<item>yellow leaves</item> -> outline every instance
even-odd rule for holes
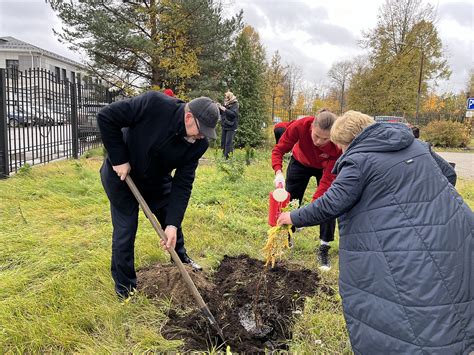
[[[297,112],[304,112],[306,107],[306,100],[305,96],[303,92],[299,92],[297,97],[294,109]]]
[[[151,61],[153,67],[162,69],[172,78],[178,78],[183,79],[192,77],[199,74],[198,55],[201,49],[191,44],[190,31],[192,24],[192,18],[185,8],[178,2],[170,0],[163,0],[149,8],[144,10],[149,18],[150,30],[153,40],[153,47],[150,51]],[[174,86],[176,89],[176,82]]]
[[[437,95],[433,92],[434,93],[430,93],[426,99],[423,104],[423,111],[428,112],[437,112],[441,110],[445,107],[445,103],[441,97]]]
[[[262,250],[266,261],[265,266],[266,268],[271,262],[271,268],[275,267],[276,260],[282,256],[283,256],[285,249],[289,249],[289,245],[288,236],[292,237],[291,225],[285,225],[281,226],[277,226],[270,228],[267,232],[267,241],[265,246]]]

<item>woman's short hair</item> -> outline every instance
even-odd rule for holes
[[[316,118],[313,122],[313,126],[318,127],[322,130],[327,130],[328,132],[331,128],[337,117],[337,116],[328,110],[327,109],[323,109],[317,112]]]
[[[367,127],[375,123],[374,119],[367,115],[360,112],[351,110],[344,113],[342,116],[338,117],[332,126],[330,133],[330,138],[332,142],[338,144],[349,145],[354,139],[358,135]]]

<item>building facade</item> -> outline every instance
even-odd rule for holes
[[[75,83],[81,83],[82,80],[85,79],[87,74],[84,66],[77,62],[62,56],[17,39],[13,37],[0,37],[0,68],[5,68],[8,70],[14,70],[23,71],[31,69],[43,69],[55,74],[57,80],[66,80]]]

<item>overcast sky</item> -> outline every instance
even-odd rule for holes
[[[224,0],[227,14],[233,14],[240,9],[244,9],[244,21],[256,29],[266,50],[268,59],[278,49],[284,62],[294,64],[302,68],[305,80],[317,84],[327,82],[327,72],[334,62],[351,59],[364,51],[357,45],[362,36],[362,31],[373,29],[377,22],[377,13],[384,0],[364,0],[363,2],[350,0]],[[465,88],[468,78],[469,70],[474,67],[474,2],[470,0],[423,0],[431,3],[437,8],[438,18],[437,26],[452,73],[450,80],[441,84],[440,91],[458,91]],[[53,33],[52,28],[60,29],[61,24],[45,0],[0,0],[0,36],[11,36],[37,46],[78,61],[83,60],[79,54],[68,50],[66,45],[60,44]]]

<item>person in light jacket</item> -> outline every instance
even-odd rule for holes
[[[224,105],[219,105],[219,107],[221,118],[222,133],[221,140],[221,147],[223,150],[223,155],[227,160],[234,149],[234,145],[233,143],[238,126],[239,120],[239,104],[237,99],[233,93],[229,91],[225,92]]]
[[[297,227],[316,225],[338,217],[340,234],[339,261],[340,268],[339,285],[345,318],[353,350],[357,354],[467,354],[474,350],[474,214],[454,188],[456,174],[450,165],[419,140],[415,139],[410,128],[402,124],[375,123],[372,118],[359,112],[349,111],[336,120],[331,130],[331,140],[340,146],[343,152],[333,168],[338,175],[326,193],[311,204],[280,216],[278,224],[292,224]]]

